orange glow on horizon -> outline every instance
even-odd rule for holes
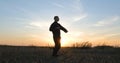
[[[68,46],[68,44],[69,40],[64,38],[62,38],[61,41],[61,46]]]

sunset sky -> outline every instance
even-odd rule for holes
[[[53,45],[54,43],[52,38],[52,34],[49,30],[49,27],[54,20],[53,21],[53,17],[57,15],[58,17],[59,15],[60,19],[59,23],[65,27],[70,32],[66,33],[65,33],[61,31],[62,35],[60,36],[62,36],[61,43],[62,41],[62,46],[68,46],[74,43],[79,42],[77,43],[86,41],[95,42],[92,44],[95,44],[99,42],[105,42],[103,41],[109,42],[113,42],[110,44],[118,44],[119,41],[120,43],[120,0],[0,0],[0,44],[5,45],[31,45],[42,46]]]

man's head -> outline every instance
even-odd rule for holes
[[[56,22],[60,21],[59,20],[59,17],[58,16],[54,16],[55,23]]]

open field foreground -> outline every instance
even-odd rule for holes
[[[0,63],[120,63],[120,48],[107,47],[101,48],[102,47],[91,48],[86,49],[76,48],[62,48],[59,53],[60,56],[56,57],[53,57],[51,56],[52,52],[52,48],[46,47],[28,47],[12,46],[0,46]]]

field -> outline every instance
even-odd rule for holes
[[[59,55],[61,55],[57,57],[53,57],[51,56],[52,52],[52,48],[48,47],[43,47],[27,46],[29,47],[25,46],[0,46],[0,63],[120,63],[120,48],[116,47],[118,48],[107,46],[101,47],[87,48],[83,48],[67,47],[61,48],[61,50],[59,51]]]

